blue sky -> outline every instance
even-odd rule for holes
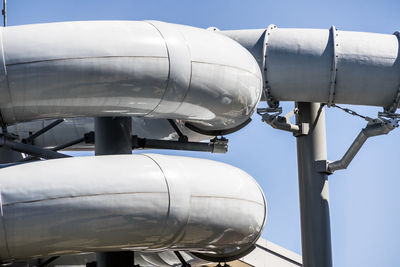
[[[124,0],[107,1],[103,0],[8,0],[8,25],[80,20],[135,20],[152,19],[190,25],[204,28],[214,26],[224,29],[264,28],[273,23],[279,27],[320,28],[328,29],[333,24],[340,30],[362,31],[392,34],[395,30],[400,30],[400,0],[378,1],[362,0],[312,1],[257,1],[225,0],[182,1],[148,0],[144,1]],[[378,137],[369,140],[346,171],[339,171],[330,177],[330,190],[332,241],[334,266],[346,267],[363,266],[381,266],[390,267],[399,266],[400,236],[400,181],[399,168],[400,128],[386,136]],[[268,201],[268,218],[263,237],[297,253],[301,253],[296,150],[295,138],[287,133],[277,131],[262,123],[257,115],[253,115],[253,123],[244,129],[234,134],[227,136],[230,140],[230,151],[225,155],[217,155],[187,152],[161,152],[166,153],[207,158],[223,161],[241,168],[251,174],[262,186]],[[365,123],[363,120],[349,115],[331,107],[327,113],[328,159],[335,160],[341,157]],[[374,117],[380,108],[352,107],[361,113]],[[293,107],[293,103],[284,103],[283,107],[287,112]]]

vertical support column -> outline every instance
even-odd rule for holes
[[[95,119],[95,155],[129,154],[133,153],[132,152],[132,119],[129,117],[99,117]]]
[[[100,117],[95,119],[95,155],[129,154],[132,154],[132,140],[131,136],[132,128],[132,119],[129,117]],[[134,267],[134,253],[130,251],[119,251],[117,252],[102,252],[96,253],[97,263],[97,267]]]
[[[326,147],[325,118],[324,109],[320,109],[320,104],[316,103],[306,103],[300,102],[295,104],[298,109],[296,117],[297,124],[305,123],[309,123],[310,127],[310,131],[308,135],[297,136],[297,143],[298,169],[301,219],[302,249],[303,267],[332,267],[331,242],[330,226],[329,203],[329,196],[328,179],[326,173],[319,172],[315,163],[321,160],[326,160],[327,156]]]
[[[134,257],[133,252],[127,251],[119,251],[117,252],[106,252],[96,253],[97,263],[96,267],[134,267]]]

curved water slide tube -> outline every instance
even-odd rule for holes
[[[127,116],[153,118],[174,119],[192,123],[201,130],[222,131],[238,127],[249,119],[261,95],[262,76],[255,60],[243,47],[227,38],[201,29],[158,22],[130,22],[107,21],[103,22],[81,22],[42,24],[10,27],[2,29],[2,48],[0,86],[1,101],[0,107],[3,123],[12,124],[20,122],[45,119],[108,116]]]
[[[79,121],[87,128],[89,117],[104,116],[132,116],[135,131],[148,137],[145,125],[162,128],[171,118],[183,129],[188,123],[200,131],[217,132],[234,131],[247,124],[261,96],[262,76],[256,61],[247,50],[230,38],[201,29],[158,22],[103,21],[42,24],[1,28],[0,110],[2,122],[10,131],[23,132],[20,127],[39,126],[46,120],[64,118],[68,119],[59,130],[67,129],[61,138],[70,138],[71,129],[81,131]],[[50,160],[5,168],[0,171],[1,201],[0,259],[3,263],[33,258],[42,258],[57,255],[104,251],[127,250],[139,251],[139,257],[153,263],[166,250],[183,251],[194,260],[220,261],[237,259],[252,250],[264,226],[266,215],[266,203],[262,192],[256,182],[247,174],[233,166],[205,160],[155,155],[129,155]],[[162,138],[169,138],[165,133],[174,134],[170,125],[168,129],[152,134]],[[185,130],[189,137],[202,136]]]
[[[177,134],[165,119],[175,119],[182,132],[194,141],[211,138],[187,129],[184,124],[189,123],[199,129],[213,133],[231,131],[241,127],[247,123],[261,95],[262,76],[254,59],[237,43],[203,30],[190,27],[153,21],[149,22],[82,22],[43,24],[12,27],[4,28],[2,35],[3,51],[0,90],[1,95],[0,110],[4,123],[15,125],[9,129],[23,138],[43,126],[43,122],[34,122],[15,124],[16,122],[48,119],[60,117],[72,119],[35,141],[38,145],[52,146],[78,138],[93,128],[93,116],[134,116],[134,132],[141,137],[160,139],[177,139]],[[88,144],[74,148],[87,148]]]
[[[263,86],[267,93],[268,100],[272,105],[279,101],[294,101],[317,102],[332,104],[346,104],[380,106],[391,112],[395,111],[400,101],[400,50],[399,45],[400,35],[397,31],[394,35],[357,32],[340,31],[333,27],[329,30],[315,29],[281,29],[271,24],[267,29],[222,31],[213,28],[209,30],[228,36],[242,45],[254,56],[261,70],[263,79]],[[57,135],[60,142],[67,142],[72,139],[81,137],[83,133],[93,129],[93,121],[87,118],[69,120],[66,126],[59,130],[55,129],[49,132],[48,137],[42,137],[37,143],[44,146],[54,146]],[[140,126],[133,129],[149,136],[161,139],[176,139],[177,136],[169,124],[161,119],[153,120],[144,117],[138,118]],[[29,131],[35,131],[43,125],[34,121],[29,124],[17,124],[13,130],[21,136],[26,137]],[[203,135],[199,135],[185,127],[181,122],[178,126],[193,140],[204,140],[208,138]],[[81,149],[88,146],[82,144]]]
[[[108,251],[125,249],[148,252],[161,252],[169,249],[189,251],[208,260],[212,259],[238,257],[243,253],[248,253],[259,236],[266,218],[266,209],[264,196],[258,184],[245,172],[232,166],[214,161],[183,157],[148,154],[73,158],[52,160],[21,165],[2,169],[0,173],[1,195],[0,259],[6,262],[15,259],[24,259],[98,251]]]

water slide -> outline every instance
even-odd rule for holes
[[[160,129],[169,118],[181,126],[189,124],[200,131],[223,133],[237,130],[247,124],[261,96],[262,76],[256,61],[246,49],[231,39],[205,30],[159,22],[127,22],[109,21],[42,24],[3,28],[0,86],[0,109],[2,122],[11,130],[32,124],[40,126],[43,120],[67,118],[67,122],[61,125],[67,129],[60,138],[71,138],[70,123],[87,126],[88,117],[107,116],[139,117],[133,120],[133,129],[147,136],[145,129],[139,129],[144,124],[155,125]],[[252,177],[233,166],[205,160],[156,155],[121,155],[51,160],[3,168],[0,173],[2,208],[0,259],[4,262],[57,255],[104,251],[127,250],[144,251],[147,261],[152,262],[165,250],[188,251],[193,259],[202,258],[209,261],[220,261],[239,258],[251,251],[260,235],[266,219],[266,204],[262,191]],[[170,124],[166,130],[151,129],[158,138],[163,138],[173,131]],[[203,135],[183,130],[191,140]]]
[[[240,169],[218,162],[185,157],[178,157],[150,154],[103,156],[51,160],[4,168],[0,173],[2,204],[0,255],[1,259],[25,259],[58,255],[105,251],[126,250],[161,252],[169,249],[193,252],[197,255],[213,253],[208,256],[238,257],[240,253],[247,252],[259,237],[266,218],[265,200],[262,191],[253,178]]]
[[[263,81],[263,87],[268,94],[268,100],[272,105],[279,101],[298,101],[327,103],[380,106],[394,113],[399,103],[400,93],[400,67],[399,46],[400,32],[392,35],[386,34],[340,31],[333,27],[329,30],[317,29],[297,29],[279,28],[271,24],[267,29],[223,31],[213,28],[208,29],[229,37],[238,42],[250,52],[258,63]],[[93,119],[84,117],[67,120],[65,124],[51,131],[37,140],[38,145],[45,146],[53,146],[57,143],[63,143],[82,136],[86,132],[93,130]],[[141,125],[132,128],[135,134],[151,138],[176,140],[178,138],[173,128],[163,119],[155,119],[151,116],[146,116],[135,117],[135,125]],[[24,138],[31,132],[39,129],[51,122],[41,121],[15,124],[11,130]],[[219,46],[209,47],[209,52],[200,45],[199,50],[210,55],[216,61],[221,58],[233,60],[232,55],[223,55],[229,50]],[[185,120],[178,119],[177,123],[181,130],[193,140],[207,140],[206,136],[193,131],[184,125]],[[80,149],[91,147],[85,143],[74,147]],[[208,46],[212,46],[213,42],[207,42]],[[217,58],[213,53],[219,54]]]
[[[329,30],[297,29],[280,29],[272,25],[260,30],[220,31],[214,28],[207,30],[159,22],[98,21],[28,25],[3,28],[1,37],[2,51],[0,77],[0,109],[2,123],[21,138],[56,119],[66,118],[65,122],[46,133],[35,144],[42,146],[52,146],[76,138],[93,129],[93,116],[133,116],[133,132],[143,137],[176,140],[176,132],[167,120],[171,118],[190,140],[203,140],[237,131],[248,124],[262,94],[272,107],[279,101],[296,101],[380,106],[391,113],[397,109],[400,96],[400,77],[399,34],[391,35],[338,31],[333,27]],[[83,159],[61,159],[32,163],[5,168],[0,171],[2,206],[2,244],[0,257],[3,261],[88,252],[131,249],[137,251],[161,253],[166,250],[188,251],[190,255],[210,261],[236,259],[251,251],[262,230],[266,216],[266,203],[262,192],[250,176],[232,166],[204,160],[147,154],[143,155],[90,157]],[[74,149],[93,149],[93,145],[79,144]]]

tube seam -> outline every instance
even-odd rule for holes
[[[330,87],[329,96],[327,104],[328,107],[330,107],[334,104],[336,84],[337,72],[337,62],[338,58],[337,47],[339,46],[338,41],[338,32],[335,26],[333,24],[330,29],[330,34],[332,38],[333,51],[332,52],[333,57],[332,64],[331,80]]]
[[[144,21],[147,23],[153,27],[154,27],[156,31],[160,34],[161,37],[164,41],[166,51],[168,59],[168,77],[166,83],[166,84],[163,95],[162,96],[156,106],[150,111],[146,114],[143,116],[146,116],[153,113],[160,105],[165,97],[170,86],[171,68],[171,57],[168,45],[164,35],[162,33],[151,21]]]
[[[140,154],[143,156],[149,159],[158,167],[162,174],[165,182],[166,187],[168,191],[168,208],[166,218],[164,224],[164,225],[161,236],[158,241],[164,245],[165,243],[166,242],[162,243],[163,239],[162,241],[163,236],[162,236],[165,232],[168,226],[168,221],[170,220],[171,216],[171,192],[169,183],[166,175],[163,169],[157,160],[152,157],[150,156],[152,155],[144,154]],[[173,240],[177,239],[174,236]]]
[[[275,108],[279,106],[279,101],[276,100],[271,94],[271,87],[269,83],[267,72],[268,68],[267,67],[268,49],[269,39],[272,31],[278,27],[274,24],[270,24],[266,30],[265,33],[264,43],[263,50],[264,48],[263,55],[264,55],[263,62],[263,70],[264,78],[263,91],[265,95],[265,98],[268,104],[271,108]]]
[[[164,93],[156,107],[145,115],[149,117],[153,116],[159,112],[165,112],[165,102],[171,104],[171,102],[179,102],[174,105],[172,111],[169,107],[168,113],[173,113],[177,111],[184,101],[190,89],[192,74],[192,63],[190,49],[183,34],[178,30],[172,30],[168,28],[165,28],[165,23],[154,21],[145,21],[154,27],[160,34],[164,41],[167,52],[169,65],[168,74],[168,78]],[[176,39],[180,37],[182,46],[177,47],[178,43]],[[183,68],[180,60],[184,60],[187,65]],[[185,88],[183,91],[177,90],[177,87]],[[186,67],[189,71],[182,70]],[[181,79],[184,75],[186,79]],[[171,100],[171,94],[174,95]]]

